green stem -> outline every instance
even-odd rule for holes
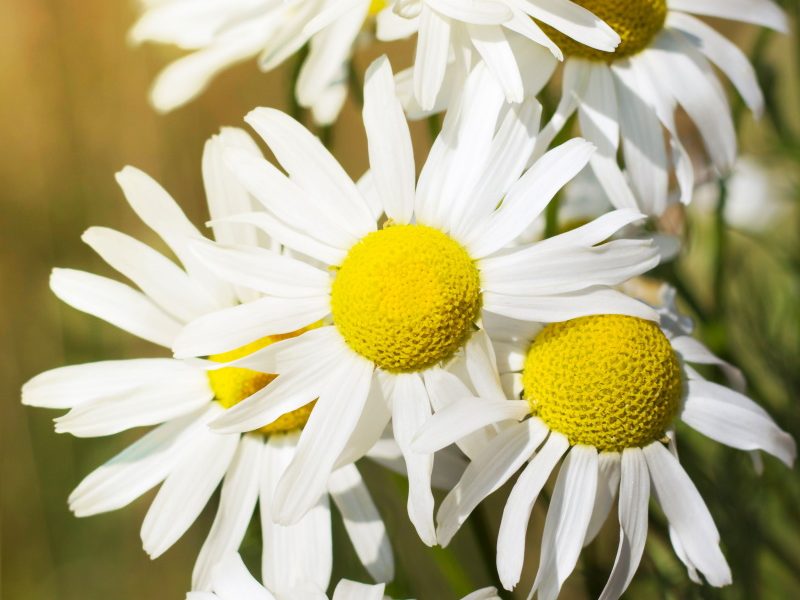
[[[725,307],[724,304],[723,287],[725,279],[726,253],[728,244],[727,235],[727,226],[725,220],[725,213],[728,196],[727,180],[721,177],[718,182],[719,196],[715,212],[714,251],[714,271],[712,275],[713,279],[713,297],[715,305],[715,313],[718,319],[722,316]]]
[[[363,88],[353,60],[350,60],[348,67],[348,84],[354,100],[360,109],[362,108],[364,103]]]

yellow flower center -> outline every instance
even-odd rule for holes
[[[550,428],[563,434],[574,444],[592,445],[601,451],[619,451],[631,447],[640,447],[661,438],[678,411],[682,395],[682,382],[680,366],[670,343],[656,323],[632,317],[615,315],[585,317],[546,326],[536,337],[528,352],[523,373],[524,394],[534,414],[540,417]]]
[[[353,350],[389,372],[409,372],[428,368],[450,357],[466,342],[479,315],[481,302],[479,273],[473,261],[463,247],[445,233],[424,225],[393,225],[367,235],[350,249],[341,266],[332,287],[332,313],[336,327]]]
[[[601,61],[610,61],[631,56],[647,48],[657,33],[663,29],[668,9],[666,0],[572,0],[577,4],[587,9],[606,23],[620,35],[622,41],[614,53],[605,52],[585,46],[544,23],[538,23],[555,44],[568,56]]]
[[[258,372],[249,369],[236,367],[226,367],[207,372],[210,384],[220,405],[227,409],[237,404],[263,388],[277,377],[277,375]],[[223,363],[242,358],[276,342],[297,336],[320,325],[315,324],[291,333],[267,336],[233,350],[209,356],[210,360]],[[263,434],[284,433],[303,428],[307,422],[316,401],[312,401],[298,409],[283,415],[274,421],[258,429]]]
[[[387,0],[371,0],[370,5],[368,9],[368,15],[374,17],[388,6]]]

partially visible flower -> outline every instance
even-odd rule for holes
[[[299,72],[295,93],[300,105],[311,109],[316,123],[325,125],[335,121],[347,94],[349,61],[354,47],[362,33],[365,24],[381,7],[381,0],[358,0],[348,3],[348,11],[328,27],[311,35],[304,32],[304,27],[312,17],[341,0],[164,0],[147,5],[141,17],[130,31],[130,39],[137,44],[146,41],[172,44],[192,52],[170,65],[158,75],[149,98],[156,109],[165,112],[178,108],[202,93],[216,75],[233,64],[258,56],[259,67],[264,71],[272,70],[308,43],[309,52]]]
[[[508,247],[544,209],[556,192],[585,165],[594,148],[582,140],[573,140],[549,152],[526,172],[525,165],[536,137],[540,108],[534,100],[510,107],[496,87],[484,85],[491,76],[481,65],[473,71],[461,100],[448,114],[417,183],[409,128],[397,99],[390,65],[384,57],[372,64],[366,76],[364,116],[372,172],[360,190],[320,142],[297,122],[279,111],[260,107],[245,118],[263,138],[288,176],[267,161],[233,149],[227,162],[266,210],[235,218],[236,222],[253,224],[293,250],[317,260],[322,268],[268,251],[246,252],[231,246],[194,245],[198,253],[223,279],[270,294],[264,298],[199,318],[185,327],[173,346],[178,357],[206,356],[240,347],[269,332],[292,332],[322,320],[323,326],[267,347],[229,365],[280,375],[261,392],[220,415],[211,425],[221,432],[250,431],[318,398],[292,461],[276,490],[276,519],[291,524],[314,504],[339,456],[364,435],[357,433],[363,415],[390,408],[394,436],[404,453],[409,471],[409,515],[424,542],[435,544],[430,476],[434,457],[410,451],[411,438],[432,411],[436,373],[457,354],[465,351],[477,369],[489,359],[476,332],[485,313],[556,322],[600,311],[654,318],[653,310],[609,287],[652,268],[658,260],[649,242],[626,240],[601,243],[619,229],[643,216],[633,211],[615,211],[576,230],[541,243]],[[377,385],[386,399],[369,393]]]
[[[208,429],[208,422],[273,380],[276,376],[221,366],[224,362],[298,334],[266,336],[230,355],[216,356],[207,365],[166,358],[116,360],[62,367],[38,375],[23,386],[23,404],[71,410],[56,420],[56,431],[83,437],[106,436],[136,427],[157,425],[154,429],[86,477],[69,497],[70,509],[79,517],[120,509],[163,481],[140,530],[144,549],[154,559],[173,545],[198,517],[221,482],[221,495],[216,517],[195,564],[192,587],[201,590],[209,587],[211,566],[226,553],[238,549],[258,501],[263,539],[263,577],[274,590],[284,590],[306,581],[325,589],[330,577],[332,557],[330,497],[337,506],[359,558],[376,581],[389,581],[393,576],[393,555],[383,523],[355,465],[344,462],[330,473],[323,490],[312,501],[313,508],[297,524],[287,527],[273,523],[271,499],[275,485],[294,456],[300,432],[313,409],[313,402],[246,434],[219,434]],[[104,260],[141,289],[79,270],[55,269],[50,287],[62,301],[160,346],[170,347],[184,324],[203,315],[262,297],[258,292],[229,285],[198,261],[189,246],[205,241],[164,189],[142,172],[127,166],[116,177],[135,213],[162,238],[183,264],[183,268],[143,243],[112,229],[92,227],[82,237]],[[227,129],[207,142],[203,158],[203,175],[211,216],[217,219],[252,210],[252,199],[230,174],[222,159],[222,148],[236,147],[249,156],[262,157],[253,140],[242,130]],[[261,246],[258,233],[246,226],[214,221],[215,239],[236,245],[243,252],[256,252]]]
[[[263,586],[250,574],[240,556],[234,552],[224,556],[214,568],[212,582],[213,592],[188,592],[186,600],[296,600],[300,598],[310,600],[328,600],[324,590],[312,585],[302,585],[287,591],[276,591]],[[383,594],[386,584],[369,585],[345,579],[341,579],[337,584],[332,596],[331,600],[392,600]],[[462,598],[462,600],[500,600],[496,588],[488,587],[476,591]]]
[[[765,231],[785,213],[788,207],[784,196],[785,190],[764,165],[760,164],[752,157],[742,156],[737,161],[725,184],[727,193],[724,218],[728,225],[743,230],[755,232]],[[715,179],[704,183],[696,189],[693,205],[700,213],[713,214],[720,200],[720,186]]]
[[[535,155],[544,151],[576,111],[581,135],[599,147],[590,164],[611,202],[616,208],[636,208],[650,215],[661,216],[669,203],[668,184],[672,172],[677,179],[680,201],[687,203],[691,200],[694,183],[694,173],[690,157],[678,136],[675,114],[678,107],[683,108],[699,131],[711,161],[719,172],[726,173],[733,167],[736,156],[736,136],[726,95],[711,65],[716,65],[732,82],[756,117],[762,113],[764,101],[754,70],[744,53],[711,26],[691,15],[705,15],[761,25],[780,31],[788,30],[784,13],[771,0],[733,1],[709,0],[578,0],[579,4],[591,10],[621,34],[623,41],[612,56],[573,42],[548,27],[566,56],[560,102],[554,115],[542,132]],[[551,69],[555,59],[542,55],[539,68]],[[620,146],[628,178],[624,175],[616,160]]]
[[[694,582],[700,582],[700,573],[714,587],[731,583],[731,573],[719,546],[719,535],[708,509],[677,458],[673,427],[678,419],[712,439],[737,449],[767,451],[791,467],[796,457],[796,443],[757,404],[738,391],[706,380],[689,364],[718,364],[740,384],[738,372],[686,333],[686,322],[669,301],[661,310],[661,324],[623,315],[594,315],[538,327],[502,319],[486,325],[496,341],[500,372],[510,375],[512,385],[521,390],[521,399],[505,400],[498,373],[482,382],[494,380],[494,393],[480,398],[465,396],[436,413],[419,433],[413,446],[418,452],[431,452],[495,426],[501,428],[468,466],[459,484],[447,495],[438,512],[438,540],[445,546],[477,505],[524,466],[506,502],[497,541],[497,568],[504,587],[512,590],[520,579],[526,545],[525,539],[532,508],[552,472],[559,471],[544,525],[539,566],[533,589],[541,600],[554,600],[575,566],[582,548],[597,535],[619,492],[620,541],[614,567],[600,599],[615,600],[626,590],[639,565],[647,534],[649,497],[654,495],[667,518],[673,547]]]
[[[524,96],[525,62],[519,62],[509,44],[510,37],[517,37],[526,47],[545,48],[558,59],[563,57],[558,43],[550,32],[555,31],[559,37],[590,46],[600,52],[612,52],[621,39],[608,25],[577,2],[566,0],[474,0],[470,2],[454,2],[438,0],[379,0],[375,3],[389,7],[378,15],[377,38],[387,41],[407,36],[413,30],[418,34],[414,65],[410,70],[413,74],[413,95],[422,111],[447,108],[453,87],[458,87],[466,75],[477,62],[484,62],[509,101],[521,102]],[[357,5],[359,0],[342,0],[331,4],[305,28],[308,33],[345,17]],[[538,76],[546,82],[549,72]],[[543,31],[543,23],[551,28],[549,32]]]

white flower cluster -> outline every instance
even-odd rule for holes
[[[735,164],[736,136],[726,95],[711,66],[722,69],[756,115],[764,103],[753,69],[740,50],[693,13],[785,29],[783,13],[767,0],[150,0],[131,32],[132,40],[170,43],[192,51],[161,73],[150,96],[157,110],[172,110],[198,95],[222,68],[255,55],[265,71],[306,49],[294,92],[320,125],[335,122],[348,90],[354,46],[416,36],[414,64],[397,74],[382,56],[364,74],[363,106],[370,170],[354,182],[318,138],[293,118],[273,108],[255,108],[244,119],[276,158],[272,164],[244,129],[224,129],[206,143],[201,167],[214,235],[204,237],[157,182],[130,166],[116,178],[134,212],[171,248],[179,264],[120,231],[91,227],[82,239],[134,286],[82,271],[55,268],[50,288],[65,303],[167,349],[171,356],[64,366],[36,376],[23,387],[24,404],[69,411],[56,419],[56,430],[82,437],[106,436],[136,427],[153,429],[85,478],[68,499],[78,517],[119,509],[160,484],[142,525],[143,549],[155,559],[182,536],[221,487],[216,517],[196,560],[189,599],[327,598],[332,572],[331,500],[373,585],[341,580],[332,598],[381,598],[395,573],[390,536],[356,464],[371,459],[408,477],[408,517],[425,545],[447,545],[478,504],[521,470],[500,518],[495,565],[501,585],[511,591],[520,580],[532,507],[555,472],[532,595],[552,600],[618,501],[619,547],[602,599],[618,599],[632,581],[644,551],[650,497],[656,498],[668,521],[671,543],[693,580],[721,587],[732,581],[712,516],[676,457],[675,424],[680,421],[721,444],[794,463],[796,443],[744,394],[741,374],[696,340],[669,287],[648,304],[630,295],[636,279],[673,255],[645,225],[674,202],[690,203],[695,186],[692,162],[675,124],[678,107],[695,123],[714,169],[723,174]],[[558,193],[587,166],[596,178],[587,185],[605,195],[605,207],[593,218],[544,236],[540,225]],[[444,111],[442,126],[423,165],[417,169],[407,120]],[[236,555],[258,505],[262,541],[261,586]],[[562,62],[560,100],[547,116],[536,98]],[[692,364],[719,366],[731,386],[708,381]],[[584,137],[553,145],[575,123]],[[488,587],[467,598],[497,598]],[[447,492],[436,512],[433,488]]]

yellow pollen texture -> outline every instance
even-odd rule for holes
[[[207,372],[210,384],[218,402],[225,408],[230,408],[263,388],[277,377],[277,375],[257,372],[249,369],[236,367],[226,367]],[[314,325],[291,333],[267,336],[228,352],[212,355],[208,359],[221,363],[228,362],[242,358],[276,342],[294,337],[319,325]],[[283,433],[302,428],[307,422],[315,403],[313,401],[297,409],[256,430],[264,434]]]
[[[463,247],[445,233],[427,226],[416,225],[392,225],[367,235],[351,248],[339,269],[332,287],[332,311],[334,323],[349,346],[355,351],[388,372],[410,372],[428,368],[450,357],[466,342],[479,315],[481,303],[479,272],[474,262]]]
[[[574,444],[591,445],[602,451],[619,451],[631,447],[640,447],[661,438],[679,409],[682,393],[680,366],[670,343],[656,323],[632,317],[615,315],[601,315],[580,318],[547,326],[537,335],[528,352],[523,373],[524,394],[534,415],[539,416],[550,428],[563,434]]]
[[[546,24],[537,22],[548,36],[562,51],[567,56],[610,62],[614,60],[631,56],[647,48],[658,32],[664,28],[667,12],[667,0],[572,0],[577,4],[585,8],[601,19],[620,35],[622,41],[614,53],[605,52],[585,46]]]

